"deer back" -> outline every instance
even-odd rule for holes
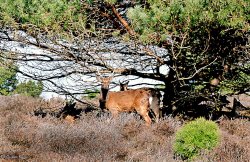
[[[130,90],[117,92],[109,92],[108,95],[106,103],[106,107],[109,109],[117,109],[117,111],[132,111],[135,109],[139,107],[145,107],[145,110],[149,109],[149,100],[150,94],[146,91],[142,89],[138,89],[134,90]]]

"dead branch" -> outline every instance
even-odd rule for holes
[[[190,80],[191,79],[200,72],[205,69],[209,66],[213,64],[217,59],[216,57],[213,61],[205,66],[202,67],[195,71],[191,76],[184,78],[178,78],[178,80]]]
[[[136,34],[130,27],[126,20],[122,18],[118,11],[116,9],[114,5],[111,6],[111,7],[114,14],[121,23],[126,29],[131,36],[134,36]]]

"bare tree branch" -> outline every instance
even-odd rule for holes
[[[112,10],[114,14],[121,23],[126,29],[131,36],[135,36],[136,33],[132,30],[126,20],[122,18],[118,11],[116,9],[114,5],[111,5]]]
[[[200,72],[205,69],[209,66],[213,64],[217,59],[218,58],[215,59],[210,63],[205,66],[202,67],[195,71],[191,76],[183,78],[178,78],[178,80],[190,80],[191,79]]]

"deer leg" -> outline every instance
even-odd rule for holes
[[[144,114],[143,117],[146,122],[146,125],[149,126],[150,126],[152,122],[151,119],[148,114]]]
[[[155,117],[156,122],[160,121],[159,120],[160,112],[159,107],[155,107],[154,109],[153,107],[153,110]]]
[[[150,108],[153,112],[155,117],[155,121],[158,122],[159,121],[160,113],[160,103],[159,98],[154,96],[153,98],[152,96],[152,101],[148,103],[150,103]]]
[[[145,121],[147,126],[150,126],[152,122],[151,119],[148,114],[148,111],[143,110],[145,111],[139,111],[141,110],[137,111],[139,115],[140,114],[142,116]]]
[[[114,119],[118,117],[118,111],[114,110],[110,109],[112,110],[109,109],[109,110],[111,113],[112,117],[107,119],[108,124],[109,123]]]
[[[114,110],[111,110],[112,118],[117,118],[118,116],[118,111]]]

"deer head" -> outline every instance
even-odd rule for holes
[[[120,82],[120,91],[124,91],[128,90],[128,85],[129,81],[124,81],[126,82]]]
[[[101,88],[104,89],[109,89],[109,86],[113,78],[114,72],[109,76],[104,77],[103,75],[102,77],[99,70],[97,70],[97,75],[96,73],[97,82],[98,80],[101,84]]]

